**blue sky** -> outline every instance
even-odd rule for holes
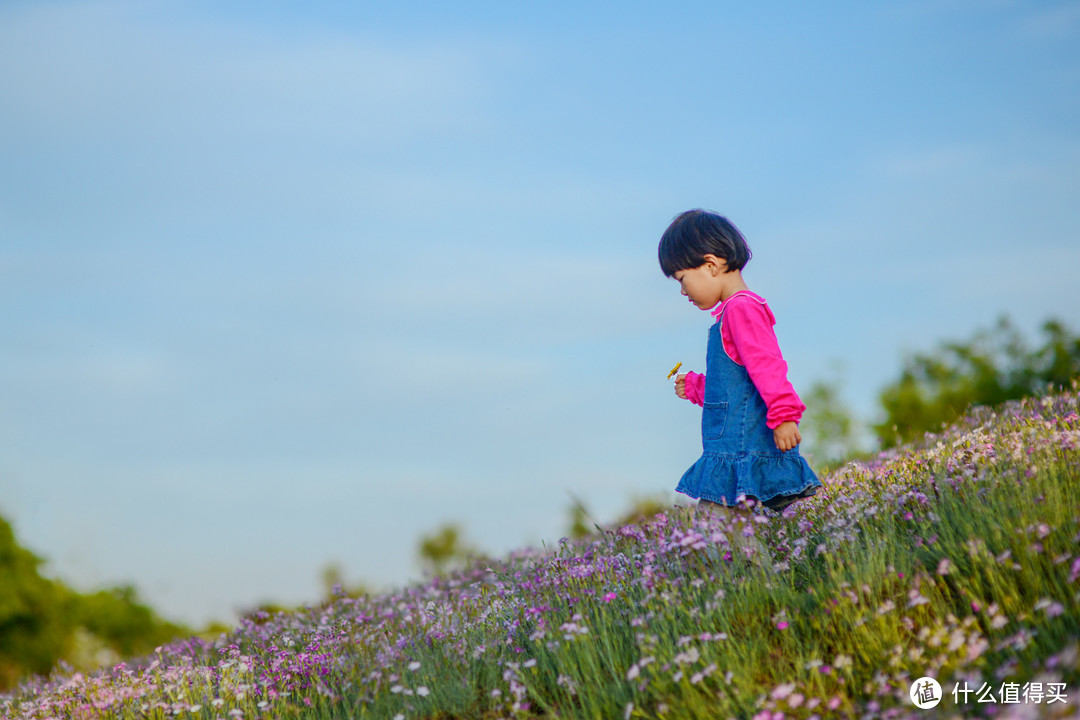
[[[6,2],[0,13],[0,511],[53,574],[83,588],[130,582],[166,616],[198,624],[265,601],[296,603],[318,599],[320,568],[338,562],[348,578],[382,588],[417,576],[416,539],[445,521],[461,523],[471,543],[494,553],[563,535],[571,493],[604,522],[638,496],[668,493],[700,450],[697,409],[675,399],[664,377],[676,360],[701,369],[708,315],[692,308],[658,269],[654,248],[671,217],[692,206],[725,212],[745,233],[755,254],[744,278],[769,300],[797,390],[843,367],[845,399],[869,420],[880,388],[897,375],[903,354],[966,336],[1006,312],[1029,336],[1051,315],[1080,330],[1075,278],[1080,259],[1080,2],[967,1],[772,3],[417,3]]]

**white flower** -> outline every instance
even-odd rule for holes
[[[700,659],[700,653],[695,647],[691,647],[690,649],[682,653],[677,654],[674,658],[674,662],[677,664],[694,664]]]
[[[417,661],[413,661],[408,664],[408,669],[411,671],[416,671],[421,667],[421,663]]]
[[[427,697],[430,693],[429,689],[425,686],[419,686],[416,691],[416,694],[422,697]]]

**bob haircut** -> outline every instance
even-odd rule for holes
[[[751,258],[752,254],[741,232],[726,218],[715,213],[699,209],[694,209],[682,213],[675,217],[662,236],[658,251],[660,266],[666,276],[671,277],[678,271],[696,268],[704,264],[706,254],[711,254],[725,260],[729,271],[741,270]]]

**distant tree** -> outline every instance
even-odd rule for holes
[[[1071,335],[1063,323],[1055,319],[1050,319],[1041,327],[1046,338],[1044,346],[1037,351],[1033,360],[1041,381],[1059,387],[1067,387],[1080,373],[1080,336]]]
[[[329,602],[338,597],[342,596],[357,598],[369,593],[367,588],[360,584],[347,584],[342,566],[332,562],[324,566],[321,577],[325,602]]]
[[[76,624],[84,628],[102,641],[121,657],[131,657],[148,653],[158,646],[178,637],[191,635],[192,631],[186,627],[163,620],[154,611],[139,600],[136,589],[130,586],[121,586],[86,595],[76,595],[72,601],[72,617]]]
[[[802,435],[801,450],[820,471],[835,465],[859,451],[858,424],[852,412],[841,397],[839,368],[834,379],[815,381],[803,398],[806,410],[800,423],[800,430]]]
[[[616,526],[621,527],[633,524],[639,524],[645,522],[657,514],[671,510],[671,504],[657,497],[638,497],[631,500],[630,508],[616,520]]]
[[[42,560],[17,544],[10,524],[0,517],[0,689],[12,686],[19,678],[28,673],[45,674],[61,659],[72,644],[75,627],[68,617],[69,594],[63,586],[40,576],[39,570]]]
[[[613,522],[613,526],[618,527],[644,522],[656,514],[670,510],[670,504],[662,499],[654,497],[636,497],[631,500],[629,508]],[[568,515],[567,536],[573,539],[582,539],[602,529],[590,513],[582,500],[575,495],[571,495],[572,502],[568,509]]]
[[[19,546],[9,523],[0,517],[0,690],[10,687],[21,678],[30,674],[47,674],[61,659],[81,670],[93,670],[104,658],[109,661],[148,653],[155,647],[176,637],[189,634],[186,628],[163,620],[139,601],[134,588],[122,587],[82,595],[55,581],[42,577],[38,570],[43,561],[29,551]]]
[[[456,524],[446,523],[430,534],[421,536],[418,548],[418,554],[426,570],[434,574],[440,574],[449,569],[452,565],[461,563],[476,553],[464,543],[460,529]]]
[[[1080,338],[1071,334],[1061,322],[1051,318],[1041,327],[1046,343],[1036,351],[1029,350],[1023,338],[1004,315],[991,330],[978,330],[970,341],[942,343],[933,353],[912,355],[905,360],[900,378],[882,391],[880,399],[885,418],[873,427],[883,447],[891,447],[931,431],[937,431],[960,416],[972,405],[994,405],[1045,391],[1048,385],[1063,387],[1080,374]]]
[[[589,535],[594,525],[587,509],[582,501],[577,496],[572,496],[572,502],[569,508],[569,524],[567,530],[569,538],[576,539],[580,539]]]

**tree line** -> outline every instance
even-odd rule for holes
[[[156,647],[174,638],[192,634],[190,629],[163,619],[140,601],[134,588],[125,585],[84,595],[40,574],[41,559],[18,544],[8,521],[0,516],[0,691],[8,688],[27,674],[46,674],[62,661],[78,670],[87,670],[151,652]]]
[[[903,359],[899,377],[884,387],[879,394],[879,417],[867,425],[878,449],[888,449],[942,429],[974,406],[997,406],[1005,402],[1069,387],[1080,375],[1080,337],[1072,333],[1061,320],[1047,319],[1040,328],[1041,342],[1031,346],[1007,316],[1001,316],[993,327],[980,329],[966,340],[941,342],[932,350],[910,354]],[[820,464],[832,467],[865,452],[858,439],[861,424],[841,398],[840,380],[816,382],[804,398],[807,410],[802,423],[804,451]]]

